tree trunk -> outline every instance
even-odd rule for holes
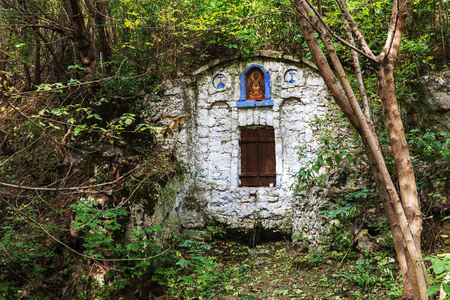
[[[8,58],[6,54],[2,52],[0,52],[0,71],[6,71],[7,61]]]
[[[20,90],[21,92],[25,91],[29,91],[31,88],[31,79],[30,72],[28,66],[25,62],[22,62],[22,67],[24,75],[24,82]]]
[[[101,48],[100,57],[101,61],[110,61],[113,53],[112,45],[112,41],[111,34],[107,26],[107,18],[109,15],[109,2],[104,0],[100,1],[96,1],[95,6],[92,2],[92,0],[85,0],[86,5],[88,8],[90,15],[94,18],[96,25],[96,30],[98,34],[98,38],[100,42]],[[102,75],[107,75],[111,72],[111,66],[109,63],[105,70],[105,74],[104,74],[102,69]]]
[[[91,72],[94,65],[95,58],[93,50],[93,44],[87,31],[84,22],[84,15],[82,11],[78,0],[63,0],[64,7],[69,17],[69,19],[73,29],[72,38],[74,42],[77,51],[77,55],[83,66],[87,68],[88,72]]]
[[[400,182],[401,200],[387,168],[373,124],[362,112],[361,108],[357,102],[346,75],[328,35],[326,26],[318,13],[314,10],[309,2],[297,0],[296,5],[298,12],[298,23],[319,71],[335,100],[351,123],[359,133],[362,138],[369,161],[372,173],[376,183],[388,217],[400,266],[404,277],[404,298],[429,299],[426,295],[426,285],[428,278],[426,270],[421,262],[422,256],[420,248],[421,218],[413,172],[402,124],[395,96],[395,87],[393,77],[393,64],[395,60],[403,27],[405,2],[397,6],[394,4],[392,20],[385,48],[379,57],[375,57],[369,49],[365,53],[374,63],[377,69],[379,94],[382,99],[386,123],[389,133]],[[333,66],[332,70],[318,42],[313,30],[317,32],[325,47],[330,61]],[[360,42],[364,43],[364,37],[356,30]],[[345,11],[345,6],[341,7]]]
[[[35,51],[34,56],[35,60],[34,61],[34,80],[33,82],[35,86],[39,85],[41,82],[41,58],[40,53],[41,49],[38,37],[37,38],[37,34],[35,39],[36,45],[34,51]]]
[[[416,184],[403,125],[395,94],[395,85],[393,73],[393,63],[379,63],[376,69],[378,88],[382,104],[384,116],[394,159],[397,171],[398,181],[403,208],[405,212],[417,251],[420,257],[422,257],[421,246],[422,218],[419,206]],[[421,261],[419,268],[423,270],[418,274],[420,278],[415,278],[410,280],[417,280],[421,285],[425,286],[429,280],[425,267]],[[408,280],[408,276],[404,277]]]

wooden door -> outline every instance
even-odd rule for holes
[[[275,147],[274,128],[243,128],[241,131],[241,139],[240,143],[241,147],[241,186],[268,186],[272,183],[274,187],[276,184],[276,170]]]

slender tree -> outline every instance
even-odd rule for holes
[[[374,178],[386,211],[393,236],[395,248],[403,276],[403,297],[407,299],[429,299],[426,295],[426,285],[429,280],[427,271],[422,261],[421,242],[422,221],[418,201],[417,189],[410,157],[395,93],[394,68],[398,53],[405,22],[408,12],[407,0],[393,0],[392,13],[385,45],[380,54],[375,56],[346,6],[344,0],[337,0],[338,4],[347,24],[347,34],[349,42],[341,38],[329,28],[319,12],[320,8],[316,9],[308,0],[297,0],[295,4],[297,16],[297,21],[318,69],[335,100],[351,123],[361,136]],[[388,169],[372,122],[369,117],[368,106],[364,105],[365,114],[361,109],[341,62],[333,46],[332,37],[338,40],[351,49],[367,58],[374,66],[377,77],[378,92],[382,103],[384,118],[389,136],[398,177],[398,190],[394,184]],[[353,54],[356,73],[361,77],[359,61]],[[357,48],[351,38],[353,33],[356,37],[361,48]],[[358,80],[361,95],[365,94],[362,81]],[[322,50],[319,43],[320,38],[326,51]]]

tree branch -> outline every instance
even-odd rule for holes
[[[121,182],[143,167],[144,166],[138,166],[133,169],[129,171],[115,180],[108,182],[94,185],[74,187],[58,188],[34,187],[19,185],[0,182],[0,186],[3,186],[18,189],[38,191],[74,191],[78,193],[83,193],[87,192],[94,193],[99,193],[110,190],[117,184]],[[93,192],[92,189],[104,187],[105,186],[111,186],[113,187],[107,189]]]
[[[357,52],[374,62],[376,62],[375,56],[371,52],[367,53],[359,49],[350,43],[346,41],[340,37],[330,28],[328,26],[325,22],[322,17],[312,4],[307,0],[302,0],[302,2],[306,2],[308,5],[312,10],[327,32],[329,33],[335,38],[349,48]]]
[[[44,226],[44,225],[33,219],[29,217],[24,214],[12,204],[2,198],[1,200],[4,202],[23,218],[40,227],[43,232],[52,239],[74,253],[85,258],[94,260],[95,261],[109,262],[126,261],[146,261],[158,257],[162,255],[171,249],[177,242],[175,242],[165,250],[155,255],[149,257],[141,258],[136,258],[114,259],[108,259],[100,258],[84,254],[72,248],[65,243],[60,240],[50,233]]]
[[[358,85],[359,90],[363,106],[364,112],[365,115],[367,119],[370,119],[370,108],[368,102],[363,80],[359,61],[358,54],[356,51],[352,50],[352,52],[353,62],[357,79]],[[344,24],[346,33],[350,43],[354,46],[354,42],[351,30],[348,22],[344,17]]]
[[[361,45],[361,46],[365,52],[366,53],[372,57],[375,58],[375,56],[372,52],[366,41],[364,37],[353,18],[349,12],[343,0],[336,0],[341,10],[344,14],[345,18],[349,23],[351,26],[352,30],[356,36]]]
[[[377,59],[381,61],[388,55],[391,56],[387,59],[392,62],[395,62],[398,52],[400,45],[401,38],[403,31],[404,24],[407,16],[407,0],[394,0],[392,10],[392,14],[388,32],[386,42],[384,47]]]

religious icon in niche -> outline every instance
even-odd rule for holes
[[[264,88],[265,84],[264,73],[258,68],[256,67],[251,69],[248,73],[246,82],[247,84],[247,92],[246,99],[249,100],[263,100],[264,98]]]

